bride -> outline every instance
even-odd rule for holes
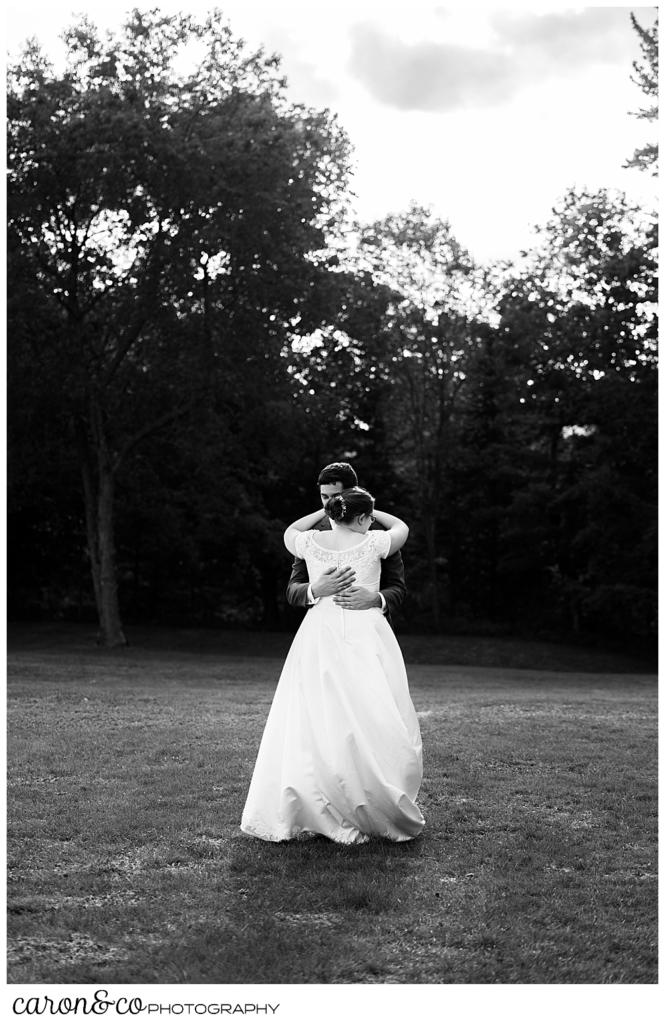
[[[403,657],[392,629],[380,609],[350,610],[324,596],[307,612],[288,653],[266,723],[241,822],[242,832],[274,843],[304,834],[319,834],[343,844],[360,844],[377,835],[397,842],[411,839],[421,832],[425,822],[415,802],[422,779],[422,745],[417,717],[411,700]],[[374,498],[363,488],[353,486],[330,498],[323,509],[297,520],[286,529],[283,540],[290,553],[306,560],[310,580],[314,581],[332,567],[351,566],[356,572],[356,584],[378,591],[382,560],[402,547],[408,536],[408,526],[397,517],[374,509]],[[331,532],[312,529],[325,514],[331,519]],[[374,520],[385,529],[369,531]]]

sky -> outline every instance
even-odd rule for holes
[[[632,62],[639,57],[639,42],[628,17],[632,9],[643,26],[653,23],[656,7],[573,7],[552,3],[447,4],[436,0],[226,0],[135,3],[11,0],[6,11],[6,49],[14,57],[28,36],[34,35],[54,59],[63,52],[57,35],[82,12],[103,30],[116,28],[132,6],[201,14],[218,5],[234,31],[251,45],[281,54],[292,100],[335,112],[354,145],[354,209],[361,220],[370,221],[404,209],[414,200],[449,222],[455,236],[479,262],[514,258],[529,244],[534,224],[544,223],[568,187],[613,188],[650,207],[656,202],[654,179],[642,172],[621,167],[637,148],[651,139],[654,126],[629,114],[643,106],[644,96],[631,80]]]

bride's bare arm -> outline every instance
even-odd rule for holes
[[[389,555],[393,554],[401,548],[407,540],[409,533],[409,528],[406,523],[394,515],[375,509],[373,514],[376,520],[388,533],[391,541]]]
[[[313,528],[326,514],[322,507],[315,512],[302,517],[291,524],[287,527],[284,533],[284,543],[287,549],[291,554],[295,555],[295,539],[297,534]]]

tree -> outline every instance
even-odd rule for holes
[[[524,446],[519,458],[530,466],[529,480],[513,496],[510,531],[504,545],[509,558],[511,547],[528,551],[538,585],[560,603],[572,628],[602,628],[611,621],[614,633],[640,633],[636,616],[625,614],[629,606],[639,607],[645,633],[653,629],[655,593],[656,411],[655,235],[653,223],[619,194],[570,192],[541,232],[542,245],[530,255],[529,266],[507,286],[500,307],[499,333],[503,345],[516,354],[523,367],[516,380],[524,426]]]
[[[382,418],[387,454],[409,500],[408,512],[416,521],[415,540],[420,541],[421,577],[420,609],[438,630],[441,624],[440,570],[445,561],[440,540],[451,457],[455,447],[454,433],[460,393],[466,383],[465,363],[476,342],[479,280],[472,260],[453,236],[448,223],[433,216],[430,211],[414,204],[404,214],[392,216],[364,228],[360,238],[361,255],[376,283],[392,291],[381,339],[382,351],[375,356],[375,376],[384,383]]]
[[[631,21],[640,41],[641,60],[633,63],[634,75],[631,80],[638,86],[649,101],[648,105],[636,113],[636,117],[650,121],[656,122],[658,117],[658,23],[657,16],[651,29],[646,29],[639,24],[634,14],[630,13]],[[636,150],[632,157],[624,166],[628,168],[633,167],[642,170],[650,170],[653,176],[657,176],[658,166],[658,143],[650,143]]]
[[[326,234],[343,198],[348,170],[348,144],[329,115],[288,106],[277,58],[247,53],[215,11],[201,25],[192,18],[134,11],[119,36],[102,42],[85,19],[67,33],[70,54],[66,71],[57,76],[33,43],[8,76],[8,199],[9,325],[15,388],[10,398],[10,416],[17,416],[22,399],[59,395],[63,443],[74,447],[83,483],[87,543],[102,640],[106,645],[124,644],[117,590],[114,529],[114,498],[119,476],[137,449],[155,434],[181,424],[201,406],[235,394],[252,373],[269,382],[288,331],[313,317],[312,279],[326,270]],[[178,56],[197,48],[204,51],[188,74],[176,73]]]

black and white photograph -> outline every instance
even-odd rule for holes
[[[657,384],[658,8],[556,4],[266,0],[11,3],[6,13],[6,386],[5,390],[6,978],[2,1001],[9,1014],[302,1020],[467,1021],[472,1014],[510,1023],[653,1020],[658,992],[658,389]]]

